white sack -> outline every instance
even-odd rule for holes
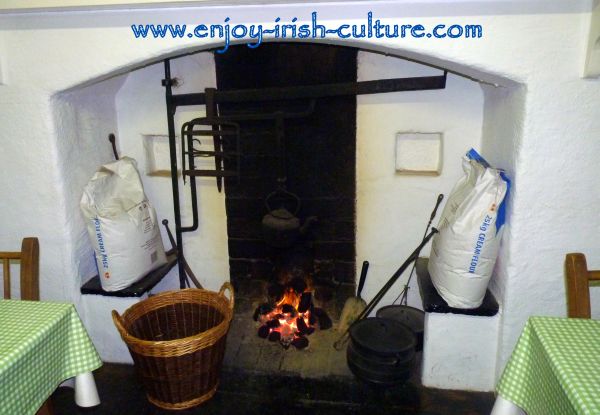
[[[456,308],[475,308],[481,305],[494,267],[499,247],[500,229],[504,221],[504,200],[509,184],[508,180],[501,171],[491,168],[483,158],[471,149],[463,159],[463,169],[465,174],[455,186],[447,201],[438,226],[439,233],[434,236],[428,268],[433,283],[439,293],[449,306]]]
[[[148,201],[134,160],[124,156],[119,160],[102,166],[95,174],[86,186],[80,202],[80,206],[86,220],[88,233],[95,252],[95,257],[102,287],[106,291],[115,291],[128,287],[152,270],[166,263],[166,257],[154,209]]]

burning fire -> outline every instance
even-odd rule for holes
[[[308,345],[308,341],[304,336],[311,334],[314,330],[311,324],[312,292],[308,286],[304,292],[298,293],[292,286],[287,285],[281,298],[275,305],[272,310],[265,313],[260,313],[258,319],[262,325],[259,329],[258,335],[273,341],[278,341],[286,348],[292,345],[298,348],[303,348]]]
[[[285,291],[283,296],[281,300],[276,304],[277,307],[281,307],[286,304],[290,305],[296,309],[297,309],[300,302],[301,295],[298,294],[292,287],[288,287]]]

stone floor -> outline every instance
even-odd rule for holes
[[[319,414],[330,415],[369,414],[407,414],[436,415],[459,414],[469,415],[490,414],[495,396],[491,393],[435,390],[423,387],[419,382],[418,355],[411,379],[405,384],[388,387],[375,386],[357,380],[347,368],[345,350],[337,352],[332,346],[339,335],[335,329],[344,301],[353,293],[352,288],[342,288],[339,296],[320,296],[315,305],[324,308],[335,323],[332,329],[315,332],[309,336],[310,344],[306,349],[298,350],[292,347],[286,350],[279,344],[257,337],[258,324],[252,320],[253,313],[265,294],[266,283],[254,281],[237,281],[236,286],[236,308],[228,339],[219,389],[212,399],[201,406],[179,412],[179,414],[255,414],[302,415]],[[132,366],[107,363],[94,374],[102,403],[96,408],[81,409],[74,404],[73,391],[69,388],[59,388],[52,397],[55,414],[164,414],[171,413],[150,404]]]
[[[385,388],[372,386],[358,381],[354,378],[329,376],[316,379],[308,379],[297,376],[249,373],[224,369],[222,373],[219,388],[215,396],[203,405],[187,410],[177,412],[182,415],[193,414],[211,415],[215,414],[308,415],[312,414],[333,415],[368,414],[373,415],[401,414],[412,415],[489,415],[495,399],[493,393],[483,393],[429,389],[411,381],[403,385]],[[135,374],[133,366],[112,364],[106,364],[94,373],[102,403],[94,408],[81,409],[75,405],[72,388],[58,388],[52,398],[55,415],[93,414],[100,415],[167,414],[172,412],[159,409],[148,402],[143,389]]]

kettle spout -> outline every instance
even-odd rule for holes
[[[309,216],[311,217],[307,217],[304,223],[301,227],[300,230],[300,234],[302,235],[306,234],[306,233],[314,223],[318,222],[318,218],[315,216]]]

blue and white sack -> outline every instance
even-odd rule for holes
[[[479,307],[483,300],[497,257],[502,226],[505,220],[505,198],[509,190],[510,182],[502,171],[493,168],[472,148],[463,159],[463,169],[465,174],[454,187],[447,201],[438,226],[439,233],[434,236],[428,268],[432,281],[438,292],[450,307],[466,309]]]
[[[144,275],[167,262],[155,211],[145,195],[142,182],[137,169],[135,160],[123,156],[120,160],[103,165],[94,175],[85,187],[80,203],[80,206],[86,221],[89,237],[95,252],[95,257],[102,287],[106,291],[115,291],[123,289],[140,280]]]

